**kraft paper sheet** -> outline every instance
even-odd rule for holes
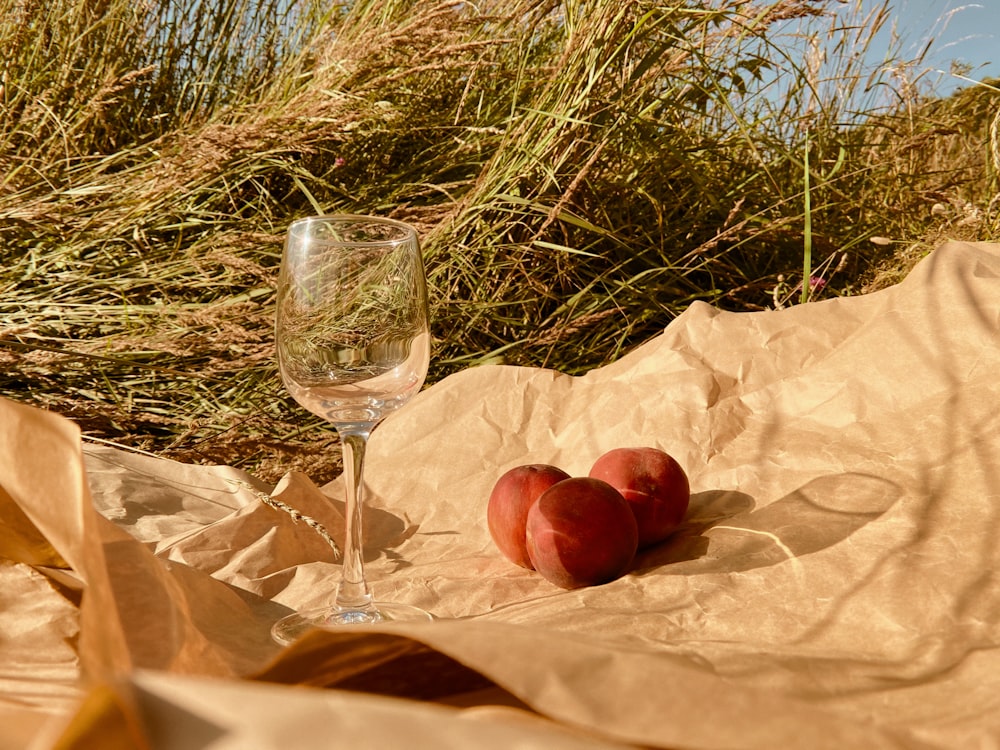
[[[0,748],[306,748],[334,746],[468,748],[927,748],[994,747],[1000,739],[1000,245],[944,243],[897,286],[876,293],[757,313],[726,313],[696,302],[659,336],[613,364],[576,378],[541,369],[489,366],[466,370],[428,388],[375,431],[367,458],[366,572],[377,596],[430,609],[437,621],[317,632],[282,650],[269,639],[269,626],[284,613],[329,602],[340,570],[331,549],[312,529],[259,502],[266,492],[320,521],[338,539],[344,530],[340,481],[321,487],[292,472],[273,488],[234,468],[186,465],[82,442],[75,425],[57,415],[0,399]],[[687,468],[693,493],[688,521],[668,542],[639,554],[631,574],[603,586],[563,591],[500,557],[484,523],[486,498],[499,474],[521,463],[553,463],[579,476],[610,447],[661,446]]]

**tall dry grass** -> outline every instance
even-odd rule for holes
[[[869,69],[861,52],[888,18],[886,5],[845,25],[840,3],[800,0],[686,2],[543,0],[467,3],[400,0],[283,3],[276,0],[162,0],[146,5],[114,0],[0,0],[0,42],[4,63],[0,111],[0,392],[76,418],[89,435],[180,459],[232,463],[271,477],[297,465],[322,480],[336,469],[332,436],[283,394],[270,356],[273,285],[283,229],[305,213],[352,211],[391,215],[414,223],[423,233],[433,298],[435,355],[431,381],[462,367],[492,362],[547,366],[575,374],[607,362],[654,335],[695,298],[736,311],[793,304],[809,275],[812,298],[861,292],[886,274],[903,248],[924,252],[929,237],[958,232],[985,239],[995,235],[996,172],[988,157],[989,129],[998,109],[996,90],[985,85],[940,102],[886,67]]]

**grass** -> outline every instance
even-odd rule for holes
[[[872,290],[898,281],[915,262],[945,238],[992,240],[997,237],[1000,89],[986,82],[941,99],[923,88],[918,61],[891,60],[874,70],[861,62],[875,32],[889,21],[887,3],[866,15],[833,2],[715,0],[706,3],[521,0],[477,4],[415,1],[162,0],[146,5],[115,0],[0,0],[0,255],[0,394],[56,411],[79,422],[87,436],[181,460],[235,464],[272,480],[294,467],[326,480],[339,470],[335,436],[282,392],[273,359],[274,286],[284,230],[293,219],[313,213],[345,211],[389,215],[412,223],[422,234],[431,289],[434,344],[431,383],[463,367],[502,362],[580,373],[613,360],[656,334],[695,299],[730,310],[759,310]]]

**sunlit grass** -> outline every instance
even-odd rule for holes
[[[183,460],[223,461],[273,476],[298,464],[322,479],[337,462],[329,433],[283,394],[272,359],[273,291],[283,232],[291,220],[312,213],[344,211],[390,215],[413,223],[422,234],[431,286],[435,345],[431,382],[465,366],[506,361],[579,373],[608,362],[656,334],[695,299],[736,311],[767,309],[890,284],[941,237],[991,239],[997,232],[997,89],[980,84],[939,102],[908,77],[906,61],[869,68],[863,50],[887,19],[885,5],[846,24],[842,4],[788,1],[685,3],[548,1],[457,3],[382,1],[174,0],[160,3],[0,0],[0,48],[4,63],[0,112],[0,393],[65,413],[92,435]]]

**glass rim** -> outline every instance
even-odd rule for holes
[[[397,245],[412,241],[420,242],[417,230],[411,225],[398,220],[380,216],[348,213],[336,213],[334,214],[322,214],[303,217],[296,219],[289,224],[287,231],[287,235],[299,234],[299,230],[310,225],[321,224],[333,225],[372,224],[395,227],[402,231],[402,235],[398,237],[382,238],[373,238],[369,240],[339,240],[308,235],[311,241],[332,246],[374,246]]]

